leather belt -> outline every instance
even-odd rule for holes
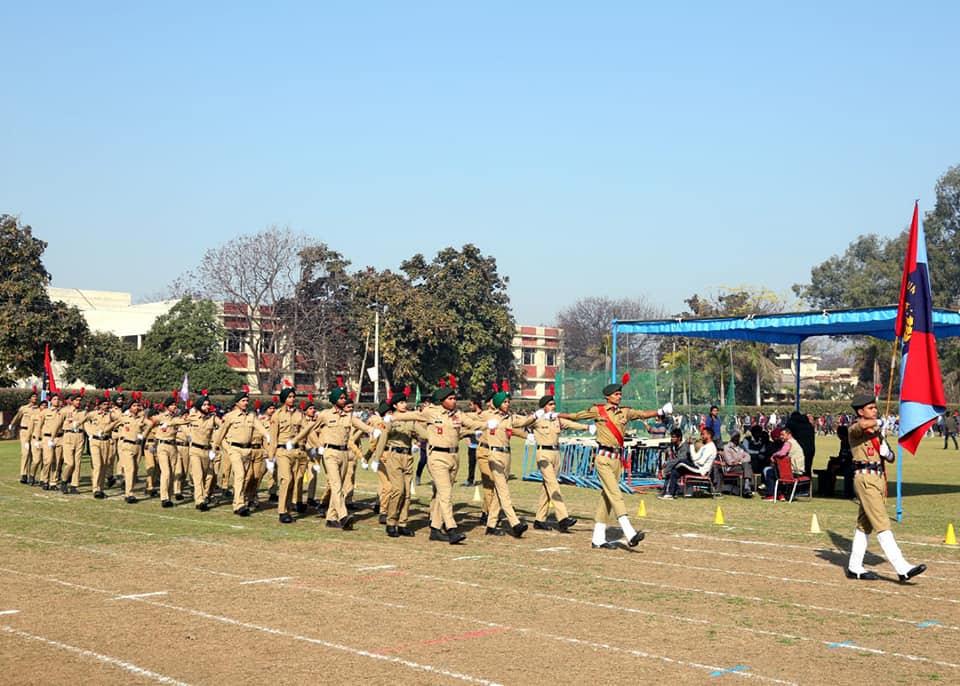
[[[191,447],[206,451],[210,451],[211,447],[210,445],[204,445],[193,443],[195,444],[191,444]]]
[[[324,449],[330,449],[342,451],[347,451],[349,446],[345,445],[324,444]]]
[[[403,454],[411,454],[411,449],[408,447],[389,447],[386,449],[394,453]]]
[[[192,444],[186,442],[176,441],[175,445],[182,447],[188,447]]]
[[[458,452],[458,448],[433,447],[432,446],[431,451],[447,453],[453,453]]]
[[[489,446],[489,450],[490,450],[503,453],[511,453],[510,448],[495,446]]]
[[[549,450],[558,451],[559,449],[559,445],[539,445],[539,444],[536,446],[538,450]]]
[[[54,435],[50,433],[43,433],[42,436],[45,437],[51,437]]]
[[[251,448],[251,443],[243,443],[229,442],[232,447],[242,448],[243,449],[247,449]]]
[[[83,433],[82,430],[76,429],[72,430],[65,430],[64,434],[65,433],[72,433],[79,434]]]
[[[18,427],[22,430],[29,430],[30,427],[21,425]]]
[[[108,441],[112,440],[112,438],[108,436],[91,436],[90,438],[95,440],[104,441]]]
[[[853,462],[854,473],[873,474],[885,474],[884,465],[882,462]]]
[[[175,443],[175,441],[171,439],[156,439],[156,442],[159,444],[171,445]]]
[[[123,438],[122,441],[123,442],[130,444],[137,445],[139,444],[139,441],[135,441]]]

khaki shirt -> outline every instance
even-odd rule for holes
[[[73,407],[72,404],[67,404],[61,411],[64,416],[62,429],[64,433],[64,439],[69,441],[74,444],[83,440],[83,427],[88,411]]]
[[[589,425],[583,424],[566,419],[557,418],[549,419],[545,416],[538,418],[534,415],[530,415],[535,419],[532,423],[532,431],[538,446],[558,446],[561,431],[566,430],[577,430],[584,431],[589,430]]]
[[[18,432],[22,430],[30,431],[35,416],[39,411],[39,406],[27,404],[20,407],[11,422],[14,432]]]
[[[346,412],[334,407],[317,412],[315,422],[306,428],[297,437],[297,441],[306,438],[308,433],[316,433],[318,437],[317,443],[321,446],[331,445],[342,446],[348,446],[354,439],[353,430],[370,435],[375,429],[350,412]]]
[[[848,434],[848,439],[852,456],[854,462],[872,463],[883,462],[883,458],[879,455],[879,442],[883,440],[879,432],[869,431],[863,428],[860,422],[855,422],[849,427]],[[878,440],[876,447],[873,442],[874,437]]]
[[[462,412],[456,408],[450,411],[445,410],[442,406],[431,406],[420,411],[411,411],[393,414],[393,421],[410,421],[421,422],[426,425],[428,446],[450,450],[457,448],[462,437],[461,432],[465,430],[485,429],[487,424],[476,417]]]
[[[196,411],[192,411],[189,416],[189,422],[183,427],[187,430],[190,444],[203,449],[203,446],[212,446],[212,438],[219,425],[219,419],[216,414],[211,412],[206,414]]]
[[[37,440],[52,439],[62,434],[63,425],[66,415],[59,409],[48,407],[37,415],[35,419],[34,438]]]
[[[597,428],[596,440],[601,447],[617,448],[620,444],[608,426],[607,420],[601,417],[598,406],[594,405],[587,409],[572,414],[568,417],[573,420],[595,420]],[[625,436],[627,424],[631,421],[648,417],[651,412],[610,404],[604,406],[610,421],[620,433],[621,437]]]
[[[141,415],[135,415],[126,414],[122,415],[115,427],[114,435],[119,438],[118,447],[125,450],[131,449],[130,442],[139,442],[144,439],[138,439],[138,436],[145,437],[151,426],[150,421]]]
[[[488,419],[483,434],[489,447],[510,449],[510,442],[513,435],[524,437],[528,434],[523,427],[532,423],[531,418],[517,416],[511,413],[505,413],[495,409]],[[490,419],[496,420],[497,424],[495,428],[489,428]]]
[[[83,427],[89,437],[98,439],[105,438],[109,438],[111,432],[117,425],[122,415],[111,410],[104,412],[98,410],[87,412]]]
[[[270,430],[261,423],[255,412],[251,411],[243,412],[238,408],[236,408],[225,415],[212,441],[213,449],[220,449],[225,440],[228,444],[236,444],[247,445],[251,444],[254,433],[258,432],[262,435],[266,435]],[[193,442],[200,443],[194,435]],[[303,417],[299,412],[295,412],[299,417]]]
[[[401,449],[409,453],[413,442],[418,440],[417,424],[412,421],[394,421],[391,412],[381,420],[381,434],[376,445],[373,456],[373,460],[380,461],[383,452],[395,449]],[[385,420],[389,417],[390,421]]]
[[[188,416],[177,416],[168,411],[164,411],[151,417],[152,427],[148,436],[149,440],[151,440],[175,442],[177,433],[179,427],[189,422]]]

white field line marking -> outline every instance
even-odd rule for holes
[[[151,592],[135,594],[131,594],[118,596],[113,599],[118,600],[135,600],[148,597],[161,596],[169,595],[167,591],[160,591],[156,592]]]
[[[279,582],[290,580],[294,578],[289,576],[282,576],[284,577],[266,578],[240,582],[239,586],[240,585],[248,585]]]
[[[190,686],[184,682],[154,672],[125,661],[89,650],[18,630],[6,625],[0,625],[0,631],[24,639],[38,642],[88,658],[120,668],[141,677],[145,677],[164,684],[169,684],[173,686]]]
[[[130,598],[136,602],[171,610],[213,621],[283,637],[348,653],[360,657],[364,657],[402,666],[415,670],[439,675],[482,686],[502,686],[496,682],[392,656],[378,654],[344,645],[288,632],[283,630],[245,622],[225,616],[212,614],[190,608],[142,598]],[[4,572],[57,584],[78,588],[103,595],[115,595],[112,591],[73,584],[56,578],[0,567],[0,572]]]
[[[11,615],[16,614],[20,612],[19,610],[3,610],[5,611],[0,611],[0,615]]]
[[[357,568],[357,572],[365,572],[395,569],[397,565],[387,564],[382,565],[373,566],[365,567],[361,567]]]
[[[571,550],[567,547],[563,546],[558,546],[554,547],[549,547],[533,549],[537,552],[562,552],[566,551],[568,552]]]
[[[473,560],[482,559],[489,556],[479,555],[468,555],[462,556],[452,558],[453,561]]]

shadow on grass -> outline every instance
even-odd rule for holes
[[[852,540],[830,529],[827,533],[834,547],[833,551],[822,549],[817,551],[817,557],[836,566],[845,569],[848,561]],[[885,559],[877,555],[872,553],[868,550],[865,555],[864,560],[864,564],[875,565],[884,563]]]

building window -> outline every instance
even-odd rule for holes
[[[224,343],[224,352],[229,353],[241,353],[244,351],[245,343],[243,335],[237,332],[228,331]]]
[[[276,349],[273,334],[265,332],[261,333],[260,352],[263,353],[276,353]]]
[[[522,364],[527,366],[531,366],[536,364],[535,359],[535,350],[530,348],[522,348]]]
[[[545,365],[549,367],[553,367],[557,366],[557,352],[553,350],[547,350],[546,353],[546,360]]]

